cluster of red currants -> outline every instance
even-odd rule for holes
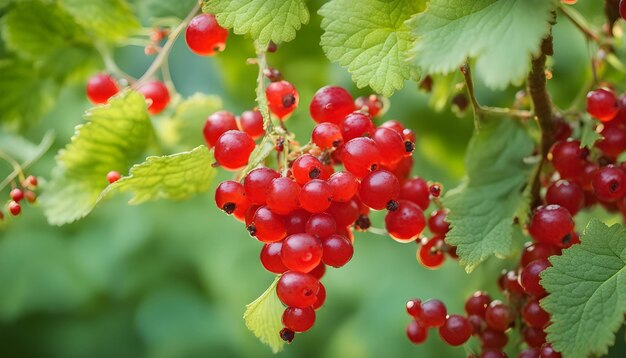
[[[35,176],[30,175],[23,180],[20,187],[13,188],[10,192],[10,198],[6,205],[7,211],[13,216],[19,216],[22,210],[22,206],[20,203],[24,199],[30,203],[35,203],[37,196],[35,192],[37,185],[38,181]],[[0,220],[4,219],[4,213],[0,209]]]

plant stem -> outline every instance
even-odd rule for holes
[[[475,96],[473,78],[472,80],[471,69],[468,61],[463,65],[460,69],[465,81],[466,86],[467,90],[472,106],[474,114],[475,127],[479,128],[480,121],[482,118],[483,113],[482,113],[480,104],[478,102]]]
[[[12,158],[0,150],[0,157],[8,161],[14,168],[13,172],[8,175],[0,184],[0,192],[10,183],[18,176],[22,182],[24,179],[23,171],[29,167],[45,153],[49,149],[53,142],[54,137],[54,133],[52,131],[48,131],[40,143],[38,147],[38,152],[30,159],[25,161],[21,164],[18,163]]]
[[[560,6],[559,9],[561,13],[565,15],[583,34],[587,39],[593,41],[597,43],[601,43],[601,39],[595,32],[595,31],[590,28],[580,21],[573,15],[572,10],[564,6]]]

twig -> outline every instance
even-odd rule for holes
[[[475,96],[473,80],[471,74],[471,69],[468,61],[467,60],[463,66],[460,69],[465,81],[466,86],[467,90],[472,106],[474,114],[475,127],[478,128],[483,115],[480,104],[478,102]]]
[[[53,142],[54,136],[53,131],[48,131],[40,143],[38,147],[38,152],[34,156],[20,164],[4,153],[5,152],[0,151],[0,156],[9,162],[14,168],[13,172],[8,175],[0,184],[0,191],[1,191],[18,176],[21,176],[21,180],[23,181],[23,171],[29,167],[45,153],[49,149]]]
[[[118,76],[124,78],[128,83],[133,83],[137,80],[122,70],[121,70],[114,60],[108,48],[104,44],[100,42],[95,42],[94,46],[101,56],[107,71]]]
[[[570,9],[564,6],[559,7],[560,12],[566,16],[585,36],[589,40],[593,41],[597,43],[601,43],[601,39],[593,30],[582,23],[573,15]]]

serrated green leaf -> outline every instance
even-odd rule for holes
[[[258,338],[265,344],[269,345],[274,353],[281,351],[286,343],[279,337],[279,331],[283,328],[281,320],[282,314],[284,307],[280,301],[276,293],[276,286],[280,277],[277,277],[267,290],[261,296],[251,303],[246,306],[246,310],[243,317],[247,328]]]
[[[533,152],[534,143],[519,122],[509,118],[496,118],[484,124],[471,140],[465,158],[467,177],[463,185],[450,191],[444,199],[444,205],[450,210],[447,219],[451,226],[451,230],[446,236],[446,241],[457,248],[461,264],[465,266],[466,271],[470,272],[484,260],[493,255],[504,257],[510,254],[511,250],[514,217],[519,213],[520,208],[525,202],[523,191],[532,171],[533,165],[527,163],[523,160]]]
[[[215,15],[220,25],[227,28],[232,28],[235,34],[250,34],[256,40],[265,45],[271,40],[276,43],[292,41],[295,37],[296,31],[300,29],[302,24],[309,23],[309,12],[303,0],[211,0],[204,2],[203,11]]]
[[[353,0],[330,0],[318,12],[323,17],[321,25],[324,31],[321,40],[321,46],[329,59],[346,68],[352,75],[353,80],[359,88],[369,86],[375,91],[387,96],[402,88],[405,80],[418,77],[408,60],[409,52],[413,41],[409,28],[405,23],[408,18],[424,9],[426,1],[398,0],[360,0],[357,7]]]
[[[208,191],[211,185],[211,181],[217,171],[211,166],[214,161],[210,151],[202,145],[189,152],[184,152],[166,156],[150,156],[143,163],[135,165],[130,169],[130,175],[122,178],[110,186],[102,193],[101,198],[112,192],[131,192],[135,195],[128,203],[136,204],[159,199],[184,200],[196,194]]]
[[[204,143],[202,129],[208,116],[222,108],[222,100],[217,96],[213,96],[196,93],[182,102],[177,106],[173,117],[163,121],[159,131],[165,143],[180,150],[190,150]]]
[[[417,41],[414,49],[415,63],[426,73],[448,73],[457,70],[468,57],[476,58],[476,72],[490,88],[502,89],[511,83],[520,84],[529,71],[531,55],[539,53],[541,40],[549,33],[551,19],[557,3],[552,0],[431,0],[426,11],[417,15],[408,22]]]
[[[592,148],[595,142],[604,138],[602,136],[597,130],[596,121],[592,119],[589,115],[587,115],[583,118],[580,137],[580,147],[583,148],[583,147]]]
[[[97,38],[113,42],[120,42],[126,38],[140,27],[139,21],[135,16],[125,0],[58,0],[59,4],[68,12],[74,16],[75,20]]]
[[[137,157],[144,152],[153,135],[144,97],[137,92],[127,91],[111,99],[107,105],[95,107],[85,114],[86,123],[76,127],[76,132],[69,144],[57,154],[56,163],[51,182],[47,184],[40,199],[44,212],[50,224],[60,225],[72,222],[85,216],[92,210],[102,191],[108,184],[106,174],[113,169],[123,174]]]
[[[616,224],[609,227],[595,218],[588,224],[581,238],[581,243],[563,251],[562,256],[553,256],[549,259],[553,265],[541,274],[541,283],[550,294],[541,301],[541,306],[551,314],[551,323],[546,330],[548,334],[547,338],[564,357],[579,358],[605,355],[615,340],[615,333],[623,323],[626,312],[626,230],[622,225]]]

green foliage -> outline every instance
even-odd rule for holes
[[[145,162],[134,166],[130,170],[130,175],[122,178],[107,188],[102,196],[112,192],[133,192],[134,196],[129,203],[138,204],[148,201],[160,199],[181,200],[187,199],[194,195],[208,191],[211,185],[211,180],[214,176],[216,171],[212,166],[214,160],[209,150],[204,146],[200,146],[189,152],[184,152],[171,155],[158,157],[156,156],[148,157]]]
[[[93,0],[89,1],[79,0],[58,0],[61,6],[74,16],[77,22],[87,30],[95,37],[102,40],[113,42],[119,42],[124,40],[135,31],[139,29],[139,22],[133,13],[125,0]]]
[[[449,73],[458,69],[468,57],[476,58],[476,71],[489,87],[496,88],[504,88],[511,83],[520,84],[528,73],[531,55],[539,52],[540,42],[549,32],[552,16],[551,12],[555,10],[556,1],[552,0],[431,0],[426,10],[412,18],[408,24],[417,40],[414,48],[415,62],[426,73]]]
[[[375,91],[387,96],[402,88],[405,80],[417,78],[417,73],[407,60],[413,39],[405,22],[409,17],[423,10],[425,1],[397,0],[384,1],[374,0],[360,1],[357,7],[352,0],[330,0],[318,11],[323,18],[321,26],[324,30],[321,40],[321,44],[328,58],[346,68],[352,75],[353,80],[359,88],[369,86]]]
[[[588,114],[585,114],[582,123],[580,138],[580,147],[592,148],[595,142],[603,138],[601,134],[597,130],[597,124],[595,120],[591,118]]]
[[[615,333],[623,323],[626,312],[626,229],[618,224],[609,227],[595,218],[588,225],[583,234],[580,244],[563,251],[563,255],[551,257],[552,266],[543,272],[541,283],[550,294],[540,302],[551,315],[551,325],[547,327],[548,339],[558,351],[562,352],[564,357],[581,358],[607,354],[608,348],[615,340]]]
[[[147,22],[151,22],[156,19],[162,18],[175,17],[182,20],[194,6],[197,2],[197,0],[183,0],[173,1],[151,0],[147,0],[145,1],[140,1],[138,4],[141,14],[146,18]]]
[[[273,352],[276,353],[282,350],[285,343],[277,333],[283,328],[281,319],[284,308],[276,293],[276,286],[280,277],[276,277],[274,281],[266,291],[261,296],[251,303],[246,306],[246,310],[243,317],[248,328],[264,343],[270,346]]]
[[[222,27],[232,28],[235,34],[248,34],[265,46],[271,41],[275,43],[292,41],[296,35],[296,31],[300,29],[302,24],[309,23],[309,12],[303,0],[211,0],[204,2],[203,11],[214,14]]]
[[[466,271],[470,272],[491,255],[505,257],[510,254],[513,234],[513,221],[521,206],[527,203],[522,193],[532,171],[532,166],[524,162],[524,158],[532,154],[534,144],[520,123],[508,118],[495,118],[484,124],[471,140],[465,158],[467,178],[461,186],[449,192],[444,199],[444,205],[450,210],[447,219],[451,226],[451,230],[446,236],[446,242],[456,246],[461,264],[465,266]]]
[[[50,224],[59,225],[72,222],[87,215],[95,205],[101,192],[108,184],[106,176],[109,171],[115,170],[123,174],[137,157],[144,152],[152,137],[152,128],[147,111],[144,97],[136,92],[126,91],[110,100],[108,105],[92,108],[85,116],[87,123],[76,128],[76,133],[67,147],[59,152],[56,159],[57,164],[52,178],[40,200]]]

